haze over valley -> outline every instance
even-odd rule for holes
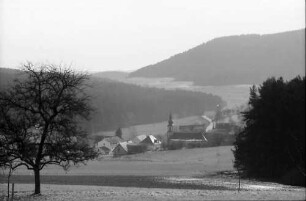
[[[249,94],[249,89],[253,84],[258,85],[266,79],[273,76],[278,77],[282,77],[286,80],[291,79],[298,75],[303,76],[305,73],[305,57],[304,53],[305,35],[305,29],[280,33],[261,35],[255,34],[223,37],[214,39],[182,53],[173,56],[168,59],[159,62],[139,69],[130,73],[115,71],[94,73],[93,76],[119,81],[119,82],[130,83],[142,86],[169,89],[179,89],[211,93],[219,96],[225,101],[228,108],[233,108],[246,104]]]
[[[289,0],[191,0],[113,0],[109,1],[93,0],[54,0],[50,1],[32,0],[0,0],[0,200],[55,201],[122,201],[249,200],[305,200],[305,132],[305,1]]]

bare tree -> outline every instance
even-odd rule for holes
[[[0,160],[1,158],[0,164],[0,168],[1,168],[3,172],[3,176],[5,176],[5,170],[7,170],[7,200],[11,199],[10,198],[10,179],[13,173],[14,169],[13,170],[14,165],[14,161],[9,159],[11,158],[10,157],[6,155],[5,156],[2,148],[4,147],[0,147]]]
[[[84,162],[95,157],[96,153],[93,148],[89,145],[86,137],[87,133],[79,126],[82,119],[88,119],[91,109],[89,103],[90,98],[86,94],[84,90],[86,86],[87,74],[79,73],[75,72],[70,68],[52,65],[45,65],[35,66],[31,63],[26,63],[22,69],[25,74],[24,80],[15,80],[14,85],[5,91],[0,92],[0,163],[6,163],[8,160],[13,162],[12,170],[20,166],[24,166],[28,169],[34,171],[35,179],[35,189],[34,194],[40,194],[40,172],[46,165],[58,165],[67,169],[73,164]]]

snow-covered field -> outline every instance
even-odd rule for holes
[[[165,179],[169,182],[195,182],[214,187],[222,187],[223,189],[192,189],[152,188],[121,187],[99,186],[64,185],[42,184],[42,195],[38,196],[32,196],[34,184],[17,184],[15,187],[15,200],[32,201],[104,201],[110,201],[114,200],[119,201],[129,201],[174,200],[245,200],[305,200],[305,188],[297,187],[292,187],[278,184],[268,183],[263,183],[242,181],[241,189],[238,193],[237,187],[238,188],[237,182],[232,181],[230,182],[214,178],[176,178],[174,177]],[[4,193],[6,188],[5,184],[0,184],[0,193]],[[3,196],[2,200],[6,200]]]
[[[119,158],[90,161],[86,166],[72,167],[70,171],[66,172],[56,167],[48,167],[43,170],[41,176],[42,185],[41,188],[42,196],[30,196],[33,192],[34,188],[32,171],[20,170],[15,172],[11,179],[15,184],[15,200],[28,201],[77,201],[90,200],[94,201],[111,200],[127,201],[132,200],[138,201],[147,200],[259,200],[305,200],[305,188],[283,185],[277,183],[267,182],[245,179],[241,180],[241,191],[238,193],[238,179],[232,164],[234,158],[231,150],[232,146],[202,148],[156,152],[149,152],[140,154],[130,155]],[[5,200],[6,190],[6,178],[0,174],[0,201]]]

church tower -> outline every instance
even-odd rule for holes
[[[168,127],[167,125],[168,129],[168,133],[171,132],[173,132],[173,124],[172,115],[170,112],[168,123]]]
[[[168,146],[169,144],[170,138],[173,133],[173,124],[172,115],[170,112],[168,122],[168,127],[167,125],[168,129],[166,135],[166,139],[165,137],[166,141],[166,145]]]

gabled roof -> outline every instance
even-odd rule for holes
[[[128,142],[122,142],[120,143],[116,146],[121,146],[127,153],[128,151],[128,150],[127,146]]]
[[[158,141],[157,138],[152,135],[150,135],[147,137],[151,139],[150,140],[154,143]]]
[[[140,135],[136,136],[133,140],[132,139],[133,143],[139,143],[144,140],[147,136],[145,135]]]
[[[111,149],[107,147],[103,146],[105,147],[102,147],[98,148],[104,151],[104,152],[108,152],[112,150]]]
[[[147,136],[143,141],[140,142],[143,143],[152,143],[150,144],[160,143],[160,141],[152,135]]]

